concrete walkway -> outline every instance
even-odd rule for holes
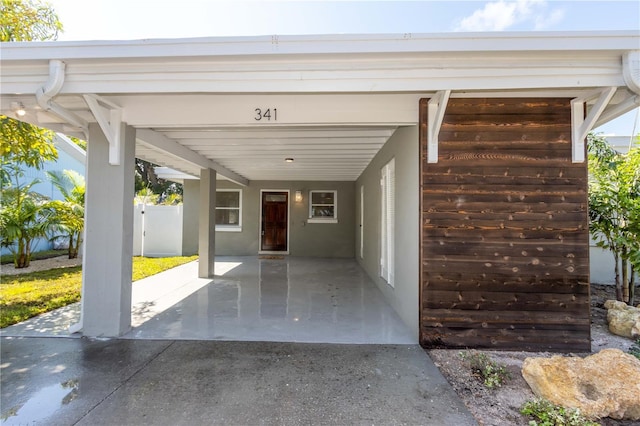
[[[3,424],[90,425],[369,425],[476,425],[476,422],[422,349],[416,345],[342,345],[282,343],[205,341],[101,340],[58,338],[20,338],[4,337],[1,341],[1,400]]]
[[[260,259],[255,256],[240,257],[220,257],[216,259],[214,279],[197,279],[197,262],[188,263],[133,283],[132,292],[132,330],[121,338],[164,340],[212,340],[328,343],[389,344],[415,344],[418,337],[403,322],[386,300],[381,292],[354,259],[288,258],[280,260]],[[80,321],[80,304],[73,304],[0,330],[0,336],[25,337],[80,337],[69,333],[69,328]]]

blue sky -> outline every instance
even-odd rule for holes
[[[449,1],[276,1],[149,0],[49,0],[66,29],[58,40],[109,40],[225,36],[313,34],[402,33],[417,33],[485,31],[547,31],[640,30],[640,1],[563,1],[541,0]],[[637,113],[632,112],[598,129],[606,133],[631,134],[638,120]],[[640,130],[638,122],[636,132]]]

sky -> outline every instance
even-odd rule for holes
[[[606,1],[505,0],[483,1],[317,1],[293,0],[285,1],[201,0],[48,0],[58,15],[65,29],[57,40],[127,40],[157,38],[277,35],[398,33],[432,33],[500,31],[562,31],[629,30],[640,31],[640,0]],[[637,111],[632,111],[596,130],[607,134],[628,135],[640,132],[640,117]]]

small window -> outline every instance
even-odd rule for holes
[[[329,191],[311,190],[309,197],[309,223],[337,223],[337,191]]]
[[[216,190],[216,231],[220,231],[237,232],[241,231],[242,221],[242,194],[241,190],[231,189]]]

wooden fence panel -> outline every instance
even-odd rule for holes
[[[467,347],[515,350],[590,351],[589,260],[589,240],[587,220],[587,163],[574,164],[571,160],[571,120],[570,99],[454,98],[449,100],[439,136],[438,163],[427,164],[427,99],[420,100],[421,200],[420,342],[425,347],[463,348]]]

